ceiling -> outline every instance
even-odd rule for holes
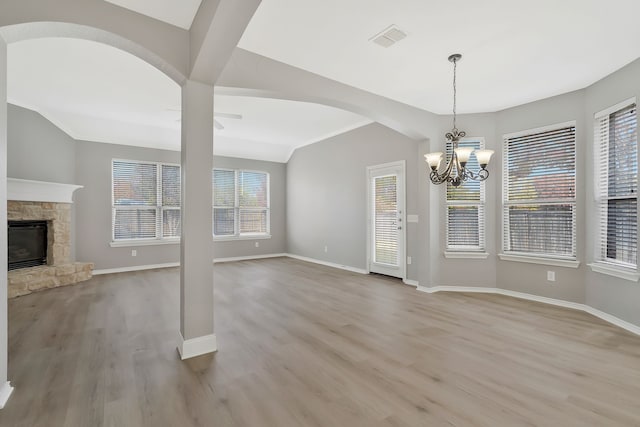
[[[239,44],[241,48],[352,86],[439,114],[450,113],[452,106],[452,66],[446,59],[452,52],[464,55],[458,66],[458,112],[491,112],[585,87],[640,57],[640,0],[612,0],[605,2],[593,0],[513,0],[459,0],[453,1],[431,0],[263,0]],[[368,40],[392,24],[407,33],[407,37],[389,48],[384,48]]]
[[[180,89],[178,85],[146,62],[118,49],[91,41],[61,38],[44,38],[13,43],[8,46],[8,98],[10,103],[37,111],[75,139],[175,150],[180,150]],[[286,162],[294,149],[372,122],[358,115],[328,106],[301,102],[240,96],[215,95],[215,111],[242,115],[242,119],[216,118],[224,125],[224,130],[215,130],[214,151],[217,155]]]
[[[105,0],[105,1],[173,25],[189,31],[202,0]]]
[[[263,0],[238,45],[243,49],[400,102],[440,114],[450,113],[452,101],[452,66],[446,59],[452,52],[464,55],[458,67],[458,111],[463,113],[496,111],[588,86],[640,56],[639,0],[611,0],[605,4],[594,0],[540,0],[536,1],[470,0],[443,1],[435,0]],[[180,150],[180,88],[157,69],[129,54],[106,45],[78,39],[44,38],[9,44],[9,102],[37,111],[76,139]],[[215,154],[219,155],[285,162],[296,148],[371,122],[367,118],[323,105],[272,99],[215,95],[215,109],[219,112],[241,114],[242,120],[218,118],[226,129],[216,132]],[[183,28],[189,29],[202,0],[104,0]],[[369,40],[392,24],[408,35],[387,49]]]

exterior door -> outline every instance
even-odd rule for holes
[[[404,279],[406,269],[405,256],[405,165],[403,161],[368,167],[368,249],[369,271]]]

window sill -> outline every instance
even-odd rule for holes
[[[219,241],[230,241],[253,240],[264,240],[271,239],[271,235],[267,235],[261,234],[259,235],[253,235],[231,236],[214,236],[213,238],[214,242]]]
[[[628,269],[617,265],[600,262],[595,262],[587,265],[591,268],[591,270],[598,273],[616,277],[630,281],[637,282],[640,278],[640,273],[636,270]]]
[[[150,239],[148,240],[128,240],[114,241],[110,242],[110,247],[127,247],[144,246],[163,245],[180,244],[180,239]]]
[[[489,253],[481,251],[444,251],[444,257],[448,259],[486,259],[489,257]]]
[[[571,268],[579,268],[580,262],[576,260],[558,258],[540,257],[524,255],[502,254],[498,254],[500,260],[538,264],[555,266]]]

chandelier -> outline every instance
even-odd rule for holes
[[[441,184],[447,182],[456,187],[468,180],[483,181],[488,178],[489,172],[486,168],[494,151],[492,150],[475,150],[475,155],[481,169],[475,172],[466,168],[467,163],[474,149],[470,147],[459,147],[459,140],[465,137],[466,133],[457,129],[456,124],[456,97],[457,93],[456,82],[456,75],[457,63],[461,58],[461,54],[452,54],[447,59],[454,64],[453,79],[453,127],[451,132],[446,133],[445,137],[452,147],[452,155],[445,169],[440,174],[439,169],[443,156],[443,152],[436,152],[425,154],[425,159],[431,168],[430,177],[431,182],[435,184]]]

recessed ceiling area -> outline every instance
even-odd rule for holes
[[[464,55],[458,66],[458,111],[465,113],[495,111],[585,87],[640,57],[640,26],[637,21],[640,14],[640,2],[636,0],[612,0],[608,2],[573,0],[504,1],[500,0],[462,0],[451,2],[436,0],[399,0],[393,1],[343,0],[263,0],[239,43],[241,48],[337,81],[438,114],[450,114],[452,105],[452,67],[446,58],[454,52]],[[402,41],[386,48],[371,42],[370,37],[393,24],[408,34]]]
[[[187,30],[189,30],[201,3],[201,0],[155,0],[151,1],[147,0],[103,0],[105,1],[130,10],[153,18]]]
[[[43,38],[8,44],[8,99],[10,103],[38,112],[75,139],[172,150],[180,150],[180,87],[157,69],[130,54],[109,46],[91,41],[61,38]],[[241,119],[216,117],[225,129],[215,131],[214,154],[219,155],[280,162],[286,162],[295,148],[371,123],[367,118],[339,109],[312,103],[244,96],[214,95],[214,107],[216,112],[242,115]]]

